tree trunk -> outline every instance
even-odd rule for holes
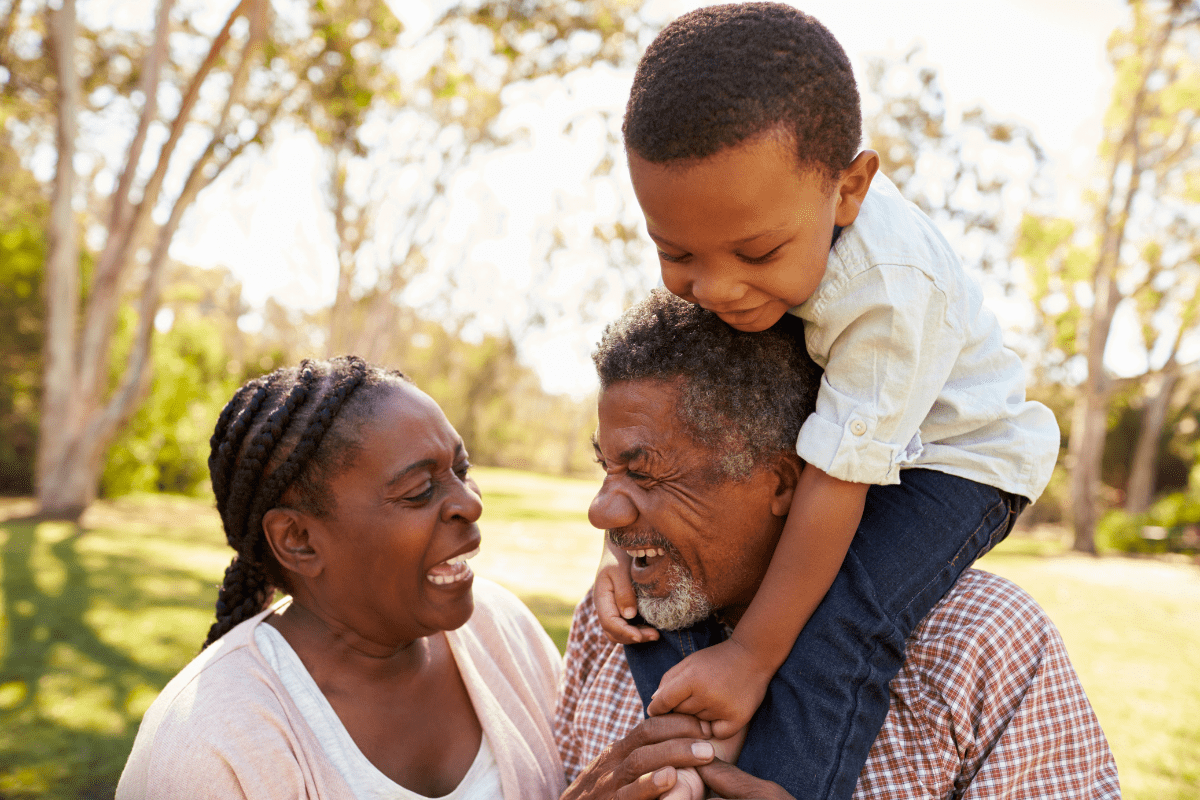
[[[48,294],[47,349],[37,482],[39,515],[76,520],[95,498],[107,448],[119,429],[135,411],[149,384],[150,346],[168,245],[184,213],[198,195],[244,148],[246,141],[233,148],[222,163],[205,171],[217,145],[223,142],[228,115],[247,79],[251,55],[262,39],[262,25],[255,21],[266,0],[242,0],[228,19],[190,85],[159,156],[159,162],[136,207],[120,208],[128,202],[128,174],[137,169],[145,125],[138,125],[118,187],[106,243],[95,268],[81,331],[76,331],[79,312],[79,263],[76,227],[71,205],[79,83],[74,58],[76,29],[73,0],[64,0],[61,10],[49,12],[59,84],[57,145],[59,156],[52,208],[47,276]],[[118,388],[107,397],[112,338],[119,306],[122,277],[128,265],[132,244],[158,197],[174,146],[184,130],[204,79],[216,65],[235,20],[250,11],[252,32],[230,84],[229,94],[206,150],[194,164],[166,222],[159,228],[146,273],[138,310],[139,324]],[[144,69],[158,71],[164,59],[167,28],[160,28]],[[171,0],[162,0],[157,20],[162,27],[168,25]],[[157,93],[157,78],[142,83],[148,99]],[[142,122],[156,113],[156,106],[150,101],[142,109]],[[278,105],[267,114],[270,121],[278,111]]]
[[[1159,446],[1173,390],[1178,380],[1178,375],[1172,371],[1160,373],[1151,384],[1143,412],[1140,430],[1132,462],[1126,496],[1125,510],[1132,514],[1142,514],[1149,508],[1154,495]]]
[[[58,155],[50,212],[46,269],[47,309],[41,428],[38,441],[37,490],[40,513],[53,517],[76,519],[91,499],[79,486],[78,473],[72,474],[67,467],[73,463],[82,470],[82,460],[73,457],[75,434],[84,423],[84,411],[78,407],[78,396],[73,392],[76,325],[80,299],[79,247],[72,203],[76,179],[74,163],[80,85],[75,56],[76,21],[74,0],[64,0],[59,9],[49,11],[49,36],[57,83],[56,110],[56,146]]]

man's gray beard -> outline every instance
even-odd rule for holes
[[[643,595],[640,587],[635,584],[635,591],[638,597],[638,611],[645,620],[656,628],[667,630],[678,630],[697,623],[711,615],[713,608],[708,598],[702,593],[689,572],[673,561],[668,568],[665,580],[672,587],[667,597],[652,597]]]

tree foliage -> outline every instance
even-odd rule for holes
[[[1078,387],[1068,453],[1076,549],[1093,553],[1096,522],[1106,501],[1101,491],[1103,457],[1115,391],[1121,384],[1104,361],[1118,312],[1123,308],[1136,323],[1146,355],[1140,386],[1143,424],[1128,483],[1135,510],[1145,509],[1152,495],[1158,446],[1179,375],[1197,365],[1179,363],[1184,344],[1200,335],[1200,216],[1196,212],[1200,193],[1195,170],[1200,154],[1200,10],[1185,0],[1133,2],[1131,25],[1114,33],[1108,45],[1116,79],[1098,158],[1104,177],[1091,197],[1095,217],[1083,224],[1061,219],[1029,216],[1023,224],[1017,252],[1027,265],[1048,358],[1045,365],[1047,376]]]

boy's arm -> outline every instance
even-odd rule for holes
[[[674,710],[714,721],[714,735],[724,738],[747,723],[761,701],[771,677],[787,657],[800,632],[832,584],[848,550],[859,523],[869,485],[838,480],[812,465],[805,465],[786,522],[763,582],[728,641],[694,653],[667,672],[646,711],[652,715]],[[727,691],[734,685],[745,688],[736,694]]]
[[[840,480],[809,464],[803,469],[790,511],[763,582],[750,605],[733,631],[731,639],[751,653],[772,675],[786,659],[797,637],[832,584],[845,558],[862,516],[868,485]]]

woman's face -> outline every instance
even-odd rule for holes
[[[478,487],[468,475],[469,463],[462,441],[434,400],[409,384],[398,384],[384,395],[361,430],[361,450],[351,465],[331,480],[329,489],[336,506],[326,517],[311,519],[310,540],[315,548],[319,537],[323,568],[309,583],[320,609],[311,609],[336,627],[345,627],[370,642],[389,647],[463,625],[473,612],[472,572],[464,559],[477,553],[481,537],[476,523],[483,509]]]

